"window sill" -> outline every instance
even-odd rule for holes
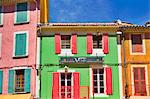
[[[19,56],[13,56],[14,59],[21,58],[27,58],[29,56],[27,55],[21,55]]]
[[[61,54],[60,52],[59,56],[74,56],[74,53],[73,55],[71,49],[61,49]]]
[[[29,24],[29,21],[25,21],[27,22],[17,22],[19,23],[15,22],[14,25],[18,25]]]
[[[109,97],[109,95],[103,94],[96,94],[92,95],[92,97]]]
[[[29,93],[31,92],[15,92],[12,94],[24,94]]]
[[[143,52],[139,53],[141,52],[131,52],[131,55],[147,55]]]
[[[91,55],[92,56],[105,56],[104,52],[103,54],[103,49],[93,49],[93,51]]]

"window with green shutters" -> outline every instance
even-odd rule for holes
[[[28,47],[28,40],[27,42],[28,37],[27,39],[28,35],[27,32],[16,32],[15,35],[15,42],[14,46],[15,44],[14,49],[14,57],[21,57],[29,55],[28,54],[28,49],[27,51]]]
[[[22,3],[17,3],[16,6],[15,21],[16,24],[23,23],[27,23],[29,21],[28,14],[29,14],[28,11],[28,3],[26,2]]]
[[[0,25],[3,25],[3,10],[1,5],[0,8]]]
[[[31,73],[31,69],[20,69],[16,70],[9,70],[9,78],[8,89],[8,93],[18,93],[22,92],[29,93],[30,91],[30,85]]]
[[[0,70],[0,94],[2,94],[2,90],[3,80],[3,72],[4,71]]]

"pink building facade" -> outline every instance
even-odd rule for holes
[[[37,44],[36,42],[37,24],[39,21],[39,5],[38,1],[35,0],[31,1],[33,0],[26,2],[14,3],[6,5],[1,5],[0,8],[0,95],[12,94],[29,93],[34,97],[36,97],[36,80],[37,75],[36,56],[36,50]]]

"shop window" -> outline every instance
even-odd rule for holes
[[[71,47],[70,48],[71,43],[70,45],[71,37],[70,35],[62,35],[61,38],[61,49],[70,49]]]
[[[146,96],[146,87],[145,74],[145,68],[143,67],[135,67],[137,68],[133,68],[134,76],[134,91],[135,89],[134,93],[135,91],[134,95],[139,96]]]
[[[143,48],[142,35],[140,34],[133,34],[131,35],[132,45],[132,53],[142,53],[143,52]]]
[[[100,35],[98,36],[94,35],[93,38],[93,49],[101,49],[102,47],[102,36]]]
[[[61,90],[61,99],[71,99],[72,97],[72,92],[73,94],[72,89],[72,73],[61,73],[61,88],[60,86]]]
[[[104,84],[104,69],[102,68],[100,69],[93,69],[93,90],[95,94],[104,94],[104,89],[105,91],[104,87],[105,89]]]

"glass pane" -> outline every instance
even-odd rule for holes
[[[100,93],[104,93],[104,88],[100,88]]]
[[[98,89],[96,88],[94,88],[94,93],[98,93]]]
[[[96,80],[97,80],[97,75],[94,75],[93,79]]]
[[[65,98],[65,93],[61,93],[61,98]]]
[[[103,80],[103,75],[99,75],[99,80]]]
[[[67,92],[71,92],[71,86],[67,86]]]
[[[67,96],[67,98],[71,98],[71,93],[68,93]]]
[[[71,86],[71,81],[67,81],[67,86]]]
[[[97,81],[94,81],[94,86],[97,86]]]
[[[99,74],[103,74],[104,73],[104,69],[99,69]]]
[[[67,75],[67,79],[71,79],[71,73],[68,73]]]
[[[61,86],[65,86],[65,81],[61,81]]]
[[[65,74],[63,72],[61,75],[61,80],[65,80]]]
[[[100,81],[100,86],[104,86],[104,85],[103,81]]]
[[[93,74],[97,74],[97,69],[93,69]]]
[[[65,92],[65,86],[61,86],[61,92]]]

